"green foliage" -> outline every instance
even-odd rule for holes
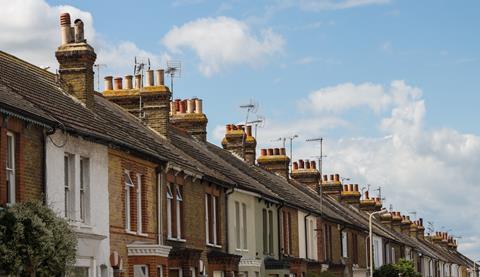
[[[405,277],[421,277],[420,273],[416,272],[414,266],[412,262],[404,259],[402,259],[396,264],[387,264],[374,271],[373,277],[396,277],[400,276]]]
[[[375,270],[373,276],[376,277],[398,277],[399,275],[399,273],[395,266],[395,265],[390,264],[386,264]]]
[[[329,271],[322,271],[322,272],[318,274],[318,273],[309,272],[307,273],[307,277],[335,277],[337,276],[333,273]]]
[[[0,210],[0,268],[4,270],[6,274],[17,275],[36,273],[36,276],[54,276],[66,272],[68,268],[74,265],[77,242],[75,234],[65,219],[59,217],[47,206],[39,202],[26,202],[16,204],[10,207]]]

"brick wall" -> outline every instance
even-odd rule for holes
[[[6,203],[7,199],[6,172],[6,165],[7,145],[6,143],[8,130],[15,134],[15,147],[16,185],[16,201],[39,200],[43,200],[44,166],[44,152],[43,129],[35,125],[29,124],[15,118],[10,118],[6,121],[0,117],[0,168],[3,170],[0,170],[0,204]]]
[[[156,165],[150,162],[135,157],[120,151],[109,149],[109,189],[110,247],[112,252],[116,250],[123,259],[124,274],[129,270],[129,275],[122,276],[133,276],[133,264],[147,264],[152,269],[156,268],[157,262],[161,262],[161,260],[152,262],[154,257],[147,257],[150,259],[143,259],[140,257],[133,257],[127,258],[127,245],[135,241],[140,241],[155,244],[157,239],[156,188]],[[142,231],[145,235],[139,235],[126,232],[125,217],[125,194],[124,171],[129,169],[134,184],[137,185],[137,173],[142,174],[142,188],[143,212],[142,216],[143,220]],[[132,206],[132,231],[137,231],[137,221],[136,198],[132,197],[131,208]],[[133,194],[136,191],[132,190]]]

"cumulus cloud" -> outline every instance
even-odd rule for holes
[[[49,5],[45,0],[20,0],[16,1],[3,1],[0,11],[0,43],[2,50],[17,56],[41,67],[49,67],[53,72],[58,66],[54,53],[56,49],[60,44],[60,38],[59,15],[63,12],[69,12],[73,21],[77,18],[81,18],[84,23],[86,40],[94,46],[97,53],[97,63],[107,64],[107,71],[116,74],[131,73],[134,56],[149,57],[153,64],[162,62],[165,58],[165,54],[148,52],[142,49],[133,42],[127,41],[116,43],[107,40],[95,31],[93,18],[92,14],[72,6],[61,5],[57,6]]]
[[[305,138],[325,134],[324,153],[328,156],[324,161],[324,173],[339,173],[343,176],[351,178],[352,182],[363,184],[371,184],[371,194],[377,194],[373,190],[382,187],[382,196],[386,198],[385,204],[387,208],[392,205],[394,209],[406,214],[413,211],[433,224],[434,230],[445,231],[452,228],[451,235],[464,237],[459,241],[459,249],[468,255],[474,256],[480,254],[480,237],[476,234],[480,226],[480,222],[471,219],[478,217],[480,188],[477,184],[479,178],[480,158],[480,137],[473,134],[466,134],[450,128],[429,129],[424,125],[427,114],[426,104],[420,88],[410,85],[403,81],[394,81],[387,85],[371,83],[356,84],[348,83],[320,89],[302,100],[311,104],[308,110],[298,109],[297,114],[301,116],[296,120],[284,123],[279,119],[271,119],[276,124],[268,124],[260,131],[261,135],[258,144],[262,147],[273,145],[272,139],[297,133],[302,137],[295,142],[294,158],[313,159],[312,154],[318,151],[317,146],[304,142]],[[349,127],[352,123],[342,117],[343,113],[333,112],[340,110],[344,111],[356,107],[366,107],[372,110],[385,110],[376,114],[376,119],[373,123],[377,136],[334,138],[328,134],[342,132],[343,128]],[[318,123],[327,119],[328,124]],[[364,110],[354,110],[359,114]]]
[[[285,42],[282,36],[274,32],[270,29],[264,29],[258,34],[253,34],[249,26],[244,22],[231,18],[222,16],[214,18],[203,18],[188,22],[179,27],[175,26],[163,37],[162,42],[168,50],[174,53],[180,53],[186,49],[192,50],[197,56],[200,61],[199,68],[200,72],[206,76],[211,76],[230,65],[245,64],[253,66],[266,61],[269,57],[282,52]]]

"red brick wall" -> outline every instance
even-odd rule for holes
[[[109,195],[110,243],[111,251],[117,251],[123,260],[124,275],[128,269],[129,275],[122,276],[133,276],[133,264],[147,264],[150,268],[150,273],[162,261],[166,266],[166,259],[155,260],[159,257],[132,257],[128,258],[127,251],[127,245],[135,241],[142,241],[152,243],[156,243],[157,239],[157,229],[156,198],[157,194],[156,183],[156,165],[152,163],[138,158],[120,151],[109,149]],[[142,232],[146,234],[145,236],[127,233],[125,223],[125,194],[124,171],[129,170],[133,183],[137,186],[137,173],[142,174],[142,183],[143,219]],[[132,209],[132,214],[131,218],[132,226],[132,231],[137,231],[137,220],[136,197],[132,197],[131,205]],[[135,188],[132,188],[132,194],[135,194]]]
[[[282,227],[280,230],[281,245],[280,248],[284,250],[282,253],[289,254],[285,252],[285,240],[290,240],[290,256],[295,257],[299,257],[299,245],[298,222],[298,213],[297,209],[292,208],[288,207],[282,207],[279,212],[281,213],[280,219],[280,223]],[[290,235],[287,230],[286,223],[284,219],[284,212],[290,215]]]
[[[16,190],[16,201],[39,200],[43,199],[44,167],[44,151],[43,128],[37,126],[32,124],[28,125],[24,122],[15,118],[10,118],[5,122],[0,118],[0,183],[0,204],[5,204],[7,200],[6,171],[7,139],[7,130],[15,134],[15,142]]]

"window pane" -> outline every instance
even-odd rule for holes
[[[82,222],[85,222],[87,218],[87,212],[89,203],[88,202],[89,177],[89,159],[87,158],[81,158],[80,161],[80,217]]]
[[[207,194],[207,208],[209,221],[208,232],[208,241],[209,243],[213,243],[213,230],[214,232],[213,225],[213,209],[212,196],[209,194]]]
[[[142,213],[143,212],[142,207],[142,176],[139,174],[137,174],[137,200],[137,231],[140,233],[142,233],[142,227],[143,222]]]
[[[176,199],[179,201],[183,201],[183,199],[180,187],[178,186],[176,186]]]
[[[248,248],[247,239],[247,213],[246,206],[243,202],[242,204],[242,208],[243,224],[242,223],[243,231],[243,249],[247,249]]]
[[[269,219],[269,254],[273,254],[273,213],[272,211],[268,211]]]
[[[172,199],[173,199],[173,196],[170,184],[168,185],[167,186],[167,198]]]
[[[125,172],[124,175],[125,184],[129,186],[133,187],[134,185],[129,173],[127,172]]]
[[[126,228],[127,230],[131,230],[131,222],[130,217],[131,213],[130,202],[130,187],[127,185],[125,188],[125,210]]]
[[[72,273],[72,276],[77,277],[89,277],[89,268],[87,267],[75,267]]]
[[[65,213],[65,217],[69,217],[70,195],[70,160],[68,155],[64,155],[64,192],[65,203],[64,209]]]
[[[239,249],[241,248],[240,229],[240,213],[239,202],[235,202],[235,222],[236,224],[235,228],[236,244],[236,248]]]
[[[146,265],[134,265],[134,277],[148,277],[148,269]]]
[[[15,140],[13,134],[9,134],[8,136],[7,134],[7,169],[14,169],[14,165],[15,143],[14,144]]]
[[[267,217],[267,213],[266,209],[263,209],[262,213],[263,225],[263,250],[264,254],[268,254],[268,234]]]

